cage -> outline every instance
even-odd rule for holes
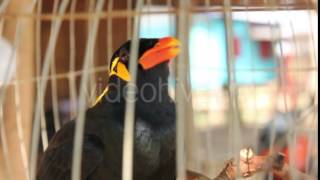
[[[318,0],[145,0],[120,0],[0,0],[0,137],[0,179],[35,180],[38,163],[51,139],[57,131],[72,119],[76,121],[75,130],[74,150],[72,154],[72,180],[80,179],[83,136],[86,109],[90,107],[107,86],[110,62],[114,51],[128,39],[132,40],[132,49],[129,62],[136,62],[138,38],[159,38],[169,36],[177,37],[181,43],[181,53],[170,65],[170,74],[168,84],[169,93],[176,103],[176,169],[177,179],[186,179],[186,170],[191,170],[212,178],[217,177],[231,158],[239,169],[242,149],[250,147],[255,154],[264,155],[279,151],[285,154],[292,179],[299,179],[300,173],[313,178],[318,178]],[[127,100],[124,118],[124,142],[122,179],[128,180],[132,179],[133,164],[134,124],[135,103]],[[251,179],[272,178],[272,173],[263,171],[252,175]],[[135,77],[137,68],[129,66],[130,74]],[[242,175],[235,175],[238,180]]]

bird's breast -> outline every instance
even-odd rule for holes
[[[169,156],[174,154],[172,147],[174,147],[174,135],[175,137],[174,131],[171,131],[171,126],[165,127],[160,127],[156,128],[141,119],[138,118],[136,122],[135,131],[135,162],[138,164],[135,166],[140,168],[136,171],[144,171],[146,167],[150,172],[153,168],[155,170],[169,159],[172,159]]]
[[[142,161],[146,165],[150,167],[155,167],[158,165],[159,161],[159,157],[161,148],[160,137],[159,137],[155,134],[153,129],[147,123],[142,121],[138,119],[136,122],[135,131],[135,153],[137,160],[137,162],[142,163]]]

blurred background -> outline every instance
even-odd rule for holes
[[[187,10],[186,39],[188,49],[186,62],[188,66],[188,81],[192,97],[191,110],[186,122],[186,137],[191,137],[187,142],[187,167],[204,173],[212,177],[218,174],[227,160],[233,157],[235,144],[240,148],[251,147],[256,154],[266,154],[271,151],[281,151],[287,154],[287,162],[302,171],[317,177],[318,173],[318,34],[318,17],[317,0],[233,0],[228,2],[220,0],[189,0]],[[39,154],[43,152],[53,134],[66,122],[77,116],[79,89],[83,73],[88,71],[90,79],[86,91],[86,100],[89,106],[105,87],[108,79],[108,64],[114,50],[127,40],[132,38],[133,17],[140,18],[139,37],[157,37],[172,36],[179,37],[180,3],[174,0],[146,0],[138,14],[134,11],[136,1],[87,0],[0,0],[0,131],[1,135],[0,154],[0,179],[28,179],[29,157],[36,113],[40,113]],[[175,97],[175,73],[177,69],[176,64],[171,64],[172,75],[169,88],[173,98]],[[89,61],[89,68],[82,69],[85,60]],[[263,179],[263,175],[253,179]],[[98,26],[93,26],[96,21]]]

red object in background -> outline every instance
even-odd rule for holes
[[[290,97],[291,107],[294,108],[296,107],[297,103],[297,93],[298,95],[297,87],[298,87],[296,83],[297,79],[294,78],[294,74],[295,72],[286,71],[285,74],[285,84],[287,84],[283,87],[280,88],[282,88],[282,92]],[[290,65],[292,64],[294,59],[293,60],[292,56],[285,56],[284,59],[284,64],[285,68],[290,69]]]
[[[259,44],[260,54],[263,59],[271,58],[273,54],[272,47],[272,43],[269,41],[260,41]]]
[[[307,167],[306,162],[308,152],[308,140],[306,136],[301,136],[297,137],[296,145],[294,154],[295,160],[296,168],[303,172],[305,172],[305,168]],[[286,146],[281,150],[280,151],[285,154],[286,158],[286,163],[289,163],[289,148]],[[267,155],[269,154],[269,150],[267,149],[263,151],[262,150],[261,155]],[[277,147],[274,147],[275,151],[279,150]]]
[[[241,48],[240,39],[238,37],[234,37],[233,41],[234,49],[234,53],[235,57],[239,56],[241,52]]]
[[[308,145],[308,141],[307,137],[303,136],[300,136],[297,140],[295,151],[296,149],[296,151],[294,155],[295,157],[295,163],[298,169],[303,172],[305,171],[306,165],[307,154],[308,148],[307,150]],[[287,162],[289,162],[289,149],[287,146],[283,151],[287,158]]]

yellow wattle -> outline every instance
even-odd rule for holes
[[[118,77],[127,82],[131,80],[131,77],[126,67],[122,62],[117,62],[119,61],[119,57],[118,57],[114,59],[112,63],[110,72],[109,77],[113,76],[114,75]],[[101,101],[101,100],[108,91],[108,87],[106,87],[103,92],[99,95],[95,101],[92,106],[94,106]],[[114,71],[115,67],[116,66],[117,71]]]

